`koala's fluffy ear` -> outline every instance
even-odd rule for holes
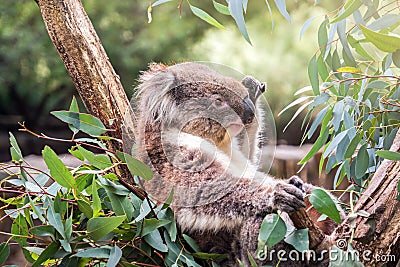
[[[168,94],[169,91],[174,88],[176,78],[174,74],[170,71],[166,65],[154,63],[149,64],[149,70],[142,72],[139,78],[140,84],[137,91],[137,97],[141,98],[140,102],[142,106],[141,110],[147,110],[146,115],[144,115],[145,119],[149,121],[156,120],[163,118],[168,118],[168,113],[172,110],[175,105],[171,98]]]
[[[266,83],[262,83],[260,82],[256,79],[250,76],[246,76],[241,82],[248,90],[249,94],[249,96],[252,102],[255,103],[257,99],[261,94],[265,92],[266,88]]]

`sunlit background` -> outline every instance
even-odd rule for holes
[[[251,46],[242,38],[231,17],[220,14],[213,9],[211,1],[190,1],[194,5],[203,8],[226,26],[227,30],[218,30],[191,14],[187,6],[183,6],[181,16],[177,8],[178,2],[174,1],[153,8],[153,21],[149,25],[147,17],[148,1],[93,1],[82,1],[119,76],[129,97],[132,95],[140,71],[146,69],[148,63],[155,61],[170,64],[177,62],[197,60],[224,64],[268,83],[267,99],[275,115],[279,143],[299,144],[301,137],[300,125],[302,120],[298,119],[283,133],[283,129],[292,116],[295,110],[290,110],[279,117],[277,114],[294,99],[294,92],[308,84],[307,67],[308,62],[317,49],[317,28],[326,13],[335,9],[338,3],[322,3],[318,6],[314,6],[314,1],[288,1],[288,9],[292,20],[291,24],[281,16],[271,1],[273,14],[274,26],[264,1],[250,1],[246,17],[248,30],[252,41]],[[52,117],[48,112],[68,108],[72,95],[78,95],[67,73],[48,36],[38,8],[34,1],[3,1],[0,10],[0,160],[9,160],[9,152],[8,131],[14,132],[25,154],[39,153],[43,146],[41,141],[26,133],[17,133],[18,123],[24,121],[30,129],[53,136],[67,138],[70,134],[68,127]],[[300,31],[305,21],[312,16],[316,18],[300,39]],[[59,143],[53,143],[58,153],[66,152],[66,147]]]

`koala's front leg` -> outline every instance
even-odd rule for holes
[[[289,179],[285,181],[278,181],[273,190],[272,194],[272,198],[274,210],[279,210],[287,213],[291,213],[305,207],[304,197],[305,193],[303,190],[303,182],[298,176],[294,176]]]

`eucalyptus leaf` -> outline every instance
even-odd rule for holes
[[[99,136],[107,131],[107,130],[101,121],[97,118],[89,114],[75,112],[69,111],[54,111],[50,113],[62,121],[72,125],[77,129],[88,134],[92,136]]]
[[[55,208],[51,205],[49,205],[47,212],[47,217],[49,224],[53,226],[57,231],[64,239],[66,238],[64,226],[61,218],[60,214],[55,212],[54,209]]]
[[[301,39],[306,30],[309,28],[313,21],[314,21],[315,17],[310,17],[312,18],[307,19],[305,23],[303,25],[300,31],[300,39]]]
[[[204,11],[203,10],[192,5],[190,5],[190,8],[193,14],[211,25],[217,28],[221,29],[225,29],[225,27],[221,24],[214,18]]]
[[[14,136],[11,132],[9,132],[9,136],[10,144],[11,144],[10,151],[12,158],[13,161],[19,161],[23,160],[23,156],[18,144]]]
[[[122,256],[122,251],[119,247],[115,245],[111,250],[110,252],[109,259],[108,259],[106,267],[116,267],[120,261]]]
[[[251,44],[251,43],[246,27],[244,18],[242,0],[226,0],[228,4],[229,11],[231,15],[234,19],[242,35],[249,44]]]
[[[226,6],[217,2],[213,0],[213,4],[215,9],[220,13],[226,15],[230,15],[229,9],[228,6]]]
[[[274,0],[277,7],[282,16],[289,22],[291,22],[291,19],[289,14],[286,9],[286,0]]]
[[[79,251],[74,255],[75,257],[86,258],[109,258],[110,253],[111,249],[108,247],[99,247],[97,248],[92,248],[84,249]]]
[[[57,183],[64,187],[69,188],[76,189],[76,182],[74,178],[71,173],[61,160],[57,157],[56,153],[50,148],[50,147],[46,146],[45,147],[42,151],[43,158],[46,164],[50,171],[51,176],[52,176]]]
[[[351,0],[347,1],[343,8],[343,12],[338,15],[339,16],[334,17],[331,23],[337,22],[342,20],[354,13],[355,11],[359,9],[362,4],[362,1],[360,0]]]
[[[108,168],[112,166],[112,163],[109,157],[109,156],[102,154],[95,155],[94,153],[86,149],[81,146],[77,146],[79,151],[85,159],[91,163],[95,167],[102,170]]]
[[[400,38],[396,36],[389,35],[376,32],[369,29],[361,25],[359,25],[366,39],[376,46],[379,49],[385,52],[393,53],[394,52],[399,49],[400,49]]]
[[[338,223],[342,222],[341,221],[340,213],[339,212],[334,201],[330,195],[322,189],[319,188],[312,190],[309,200],[317,211],[321,213],[326,215],[333,220]]]
[[[10,248],[8,244],[8,243],[4,243],[6,242],[0,244],[0,264],[3,264],[7,259],[10,253]]]
[[[40,254],[36,261],[35,262],[32,266],[32,267],[36,267],[41,266],[40,264],[51,258],[58,250],[60,246],[60,245],[58,241],[54,241],[48,245]]]
[[[365,144],[361,146],[358,152],[356,157],[355,168],[355,174],[356,178],[360,178],[364,176],[368,168],[369,164],[369,156],[367,150],[367,144]]]
[[[145,241],[151,246],[157,250],[163,252],[167,252],[168,250],[168,246],[164,244],[164,243],[158,230],[151,232],[147,235],[144,238]]]
[[[287,228],[285,222],[276,214],[268,214],[264,219],[262,222],[260,230],[258,239],[261,243],[265,244],[270,248],[271,248],[278,243],[285,237]]]
[[[284,239],[286,243],[291,244],[297,251],[302,252],[303,252],[309,249],[309,241],[308,230],[307,228],[305,229],[296,229],[292,232]]]
[[[89,219],[87,223],[87,230],[89,235],[92,239],[97,240],[101,238],[112,231],[116,228],[126,219],[126,215],[121,215],[123,216],[102,217],[98,217]]]
[[[314,55],[311,59],[308,66],[308,73],[311,84],[313,91],[314,95],[316,95],[316,96],[320,94],[319,88],[318,69],[317,63],[316,60],[316,56]]]
[[[153,173],[149,167],[140,161],[125,153],[124,152],[124,157],[127,164],[128,168],[133,175],[139,176],[147,181],[153,178]]]
[[[391,160],[399,161],[400,159],[400,153],[398,152],[386,150],[380,150],[376,152],[376,156],[377,155],[380,157]]]

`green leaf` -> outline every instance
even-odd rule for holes
[[[163,252],[167,252],[168,250],[168,248],[164,243],[158,230],[154,231],[145,236],[144,239],[148,244],[159,251]]]
[[[313,21],[314,21],[315,17],[310,17],[312,18],[307,19],[305,23],[303,25],[300,31],[300,40],[301,38],[305,32],[310,26]]]
[[[40,266],[40,264],[49,259],[57,252],[60,246],[59,242],[58,241],[54,241],[48,245],[46,248],[39,256],[35,262],[32,266],[32,267],[36,267]]]
[[[323,58],[322,54],[320,54],[317,59],[317,64],[318,72],[322,80],[322,81],[326,81],[328,79],[329,75],[328,68],[327,70],[327,65]]]
[[[220,13],[226,15],[230,15],[229,9],[228,7],[213,0],[213,4],[215,9]]]
[[[328,146],[325,150],[323,156],[325,158],[330,155],[330,153],[334,151],[338,146],[338,145],[343,139],[348,134],[349,130],[344,130],[346,131],[341,132],[333,138],[331,142],[330,142]]]
[[[226,28],[222,25],[215,19],[207,13],[201,9],[194,6],[190,5],[190,8],[193,14],[206,22],[217,28],[221,29],[225,29]]]
[[[139,176],[147,181],[153,178],[153,173],[151,169],[146,165],[140,161],[125,153],[124,152],[124,157],[127,164],[128,168],[133,175]]]
[[[395,66],[399,68],[400,68],[400,49],[398,49],[394,52],[393,52],[392,56],[392,60]]]
[[[123,216],[102,217],[98,217],[89,219],[87,225],[87,230],[89,235],[93,240],[97,240],[114,230],[117,227],[126,219],[126,215],[121,215]]]
[[[289,104],[283,109],[279,112],[278,116],[279,116],[284,113],[284,112],[292,107],[305,101],[311,98],[313,96],[305,96],[301,97],[297,99]]]
[[[308,230],[307,228],[305,229],[297,229],[292,232],[284,239],[286,243],[291,244],[297,251],[302,252],[303,252],[309,249],[309,241]]]
[[[358,152],[355,161],[356,159],[355,166],[355,174],[356,178],[360,178],[364,176],[368,168],[369,164],[369,156],[367,150],[367,144],[365,144],[361,146]]]
[[[41,226],[36,226],[29,229],[30,233],[31,233],[34,235],[43,237],[45,236],[49,236],[53,238],[54,240],[55,236],[55,229],[53,226],[49,225],[39,225]]]
[[[287,229],[286,226],[285,222],[276,214],[268,214],[264,219],[262,222],[260,230],[258,239],[262,244],[266,244],[269,248],[271,248],[278,243],[285,237]]]
[[[74,112],[75,112],[79,113],[79,109],[75,96],[73,96],[69,109],[69,111]],[[72,125],[70,124],[68,125],[72,132],[75,134],[80,130],[76,128]]]
[[[52,204],[49,204],[47,212],[47,217],[49,224],[53,226],[61,236],[65,239],[66,237],[63,223],[62,222],[60,214],[55,212]]]
[[[200,259],[207,260],[214,260],[225,259],[229,256],[226,254],[217,254],[211,253],[195,252],[197,253],[192,253],[193,256]]]
[[[26,246],[27,244],[27,237],[29,236],[28,227],[26,220],[22,214],[20,213],[14,220],[11,227],[11,234],[15,235],[14,237],[13,235],[13,240],[17,241],[20,246]]]
[[[95,178],[95,176],[93,176],[92,185],[92,201],[93,213],[93,217],[97,217],[97,216],[101,209],[101,202],[98,193],[97,188],[97,184]]]
[[[152,5],[152,7],[154,7],[160,5],[164,3],[170,2],[173,0],[159,0],[155,1]]]
[[[99,136],[107,131],[107,130],[101,121],[97,118],[89,114],[75,112],[69,111],[54,111],[50,113],[62,121],[72,125],[79,130],[88,134],[92,136]]]
[[[51,176],[52,176],[57,183],[67,188],[71,188],[76,189],[76,182],[72,174],[71,173],[64,164],[57,156],[55,152],[50,148],[50,147],[46,146],[45,147],[42,151],[43,158],[46,164],[50,171]]]
[[[391,151],[387,150],[381,150],[376,152],[376,154],[380,157],[391,160],[399,161],[400,159],[400,153],[398,152]]]
[[[316,60],[316,56],[314,55],[311,59],[308,66],[308,72],[309,78],[313,91],[314,95],[316,95],[316,96],[320,94],[319,86],[318,71],[318,66]]]
[[[10,248],[8,244],[8,243],[3,242],[0,246],[0,264],[3,264],[7,259],[10,253]]]
[[[111,250],[110,252],[109,259],[108,259],[106,267],[113,267],[117,266],[122,256],[122,251],[118,246],[114,246]]]
[[[77,199],[78,208],[80,211],[84,213],[87,218],[92,218],[93,216],[93,211],[88,201],[86,201],[82,199]]]
[[[10,153],[13,161],[19,161],[23,160],[23,156],[18,144],[14,136],[10,131],[9,133],[9,138],[11,146],[10,149]]]
[[[343,9],[343,13],[339,14],[335,17],[333,19],[330,23],[333,23],[342,20],[347,17],[354,13],[355,11],[359,9],[359,8],[362,4],[362,1],[360,0],[350,0],[344,5]]]
[[[189,245],[195,252],[200,252],[200,249],[195,240],[188,236],[189,235],[184,234],[182,235],[185,240]]]
[[[347,38],[349,42],[350,46],[352,46],[358,54],[365,58],[365,59],[374,60],[374,58],[368,54],[366,50],[361,46],[360,41],[356,40],[350,33],[349,35],[348,33]]]
[[[300,165],[305,163],[313,157],[320,149],[326,142],[328,138],[329,134],[329,130],[327,129],[325,129],[322,134],[318,137],[314,144],[311,148],[309,152],[307,154],[298,164]]]
[[[325,50],[328,42],[327,25],[327,20],[325,20],[320,26],[318,30],[318,44],[321,50],[321,55],[325,54]]]
[[[106,247],[100,247],[98,248],[93,248],[85,249],[80,251],[74,255],[75,257],[86,258],[109,258],[110,252],[110,248]],[[98,219],[97,217],[96,219]]]
[[[400,38],[396,36],[393,36],[376,32],[369,29],[361,25],[359,25],[366,39],[376,46],[376,47],[382,51],[391,53],[396,51],[396,50],[400,49]]]
[[[326,107],[320,111],[319,112],[315,117],[312,124],[311,124],[310,128],[308,132],[308,139],[310,139],[318,127],[319,125],[322,121],[325,116],[325,115],[328,111],[329,107]]]
[[[95,167],[99,169],[103,170],[112,166],[112,163],[109,157],[109,156],[102,154],[96,155],[92,152],[87,150],[81,146],[77,146],[79,151],[83,156],[86,159]]]
[[[283,131],[285,132],[288,127],[297,117],[297,116],[301,114],[301,112],[311,104],[314,102],[312,101],[310,101],[303,104],[303,105],[299,107],[295,113],[285,127]]]
[[[228,3],[229,12],[234,19],[242,35],[246,40],[250,45],[251,43],[251,42],[246,28],[243,11],[242,1],[240,0],[226,0]]]
[[[116,215],[125,215],[128,221],[132,219],[134,211],[133,205],[132,204],[127,196],[123,196],[115,194],[111,192],[107,186],[106,188],[106,192],[111,202],[111,204],[112,208]]]
[[[142,232],[141,236],[143,237],[152,232],[160,227],[164,226],[170,223],[170,221],[168,220],[159,220],[155,218],[151,218],[149,219],[145,219],[143,223]]]
[[[254,259],[249,251],[247,251],[247,256],[249,260],[250,264],[251,267],[258,267],[258,265]]]
[[[342,222],[341,221],[340,213],[339,212],[334,201],[330,195],[322,189],[314,189],[311,193],[309,200],[317,211],[321,213],[326,215],[333,220],[338,223]]]
[[[291,20],[290,16],[286,9],[286,1],[284,0],[274,0],[277,7],[282,16],[283,16],[290,24]]]

